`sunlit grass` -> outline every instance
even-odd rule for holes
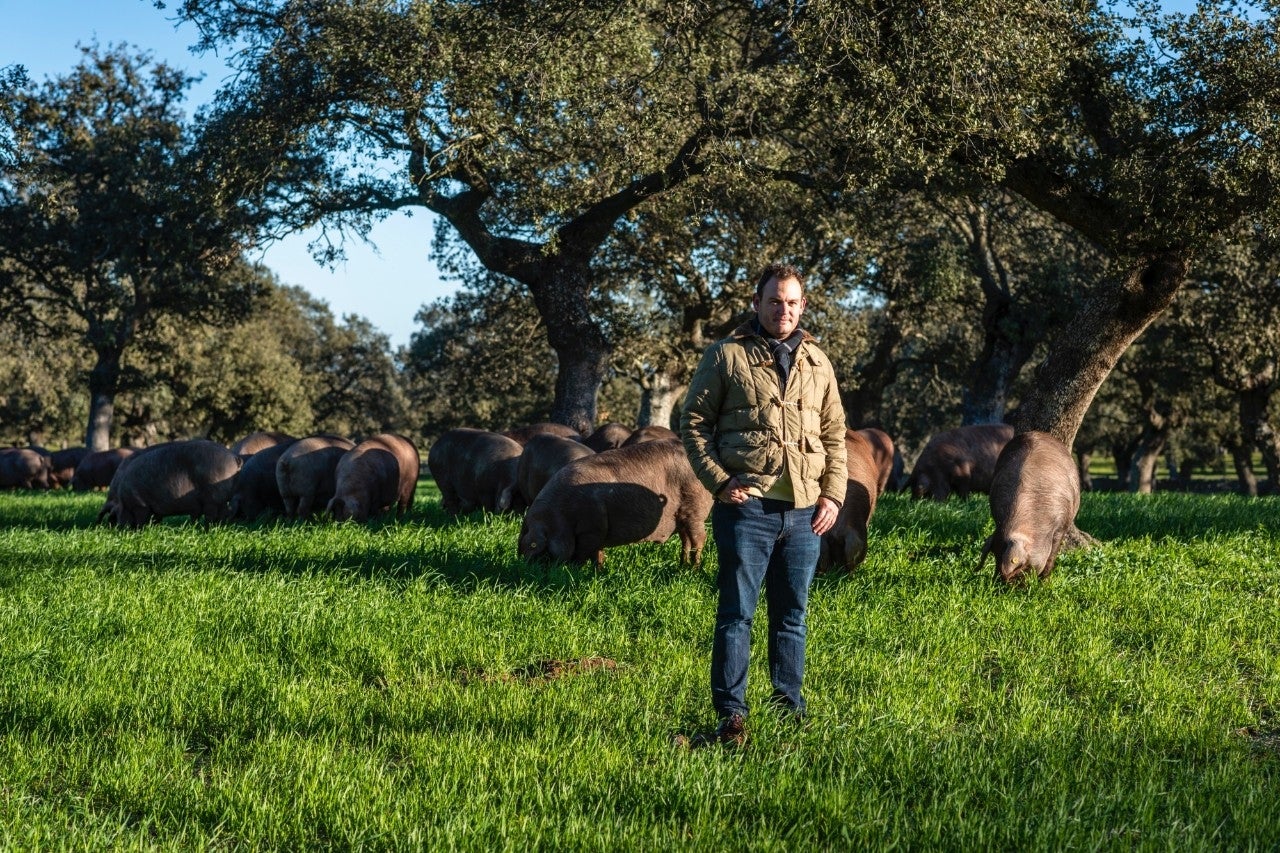
[[[325,522],[206,528],[177,519],[133,533],[92,526],[102,495],[0,494],[0,843],[3,849],[201,848],[793,849],[902,846],[932,848],[1274,848],[1280,841],[1280,546],[1275,499],[1185,495],[1087,494],[1079,521],[1103,546],[1063,556],[1050,583],[1006,590],[975,566],[990,523],[984,496],[939,505],[886,495],[873,522],[869,558],[853,577],[820,577],[811,598],[808,724],[801,730],[759,709],[744,751],[679,751],[671,736],[712,724],[707,685],[714,593],[714,548],[700,570],[679,567],[677,542],[610,550],[605,569],[526,566],[515,557],[516,518],[480,515],[453,521],[441,513],[433,485],[424,482],[412,514],[363,526]],[[758,704],[768,692],[761,617],[749,698]]]

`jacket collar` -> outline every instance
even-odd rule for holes
[[[763,332],[756,318],[753,317],[737,327],[730,335],[731,338],[740,340],[746,338],[755,337],[767,342],[768,338]],[[801,335],[800,343],[809,342],[816,340],[808,331],[802,328],[798,328],[789,339]]]

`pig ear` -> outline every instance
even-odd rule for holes
[[[504,487],[498,494],[495,504],[496,511],[501,512],[505,512],[510,509],[515,484],[511,483]]]
[[[985,542],[975,571],[980,571],[985,561],[988,554],[992,553],[993,545],[995,538],[995,534],[992,534],[992,536],[988,537]]]
[[[548,548],[553,557],[561,561],[567,562],[571,560],[573,556],[575,542],[571,533],[562,532],[548,538]]]

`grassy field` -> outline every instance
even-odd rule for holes
[[[811,602],[807,727],[799,729],[758,709],[744,750],[677,750],[671,738],[712,724],[707,683],[714,601],[711,557],[699,571],[677,566],[678,543],[611,550],[605,570],[525,567],[514,555],[518,520],[494,517],[448,520],[428,482],[407,522],[203,528],[179,521],[132,533],[90,526],[102,495],[0,494],[0,849],[42,849],[845,849],[1276,849],[1280,832],[1280,501],[1231,496],[1087,494],[1079,525],[1105,542],[1099,549],[1063,556],[1051,583],[1006,591],[973,567],[990,523],[984,496],[934,506],[887,495],[874,519],[869,560],[855,576],[819,578]],[[759,704],[769,691],[760,619],[749,695]]]

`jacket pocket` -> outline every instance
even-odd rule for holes
[[[756,430],[730,433],[725,435],[720,439],[718,449],[723,466],[731,473],[747,473],[775,475],[781,472],[781,455],[776,447],[771,433]]]

